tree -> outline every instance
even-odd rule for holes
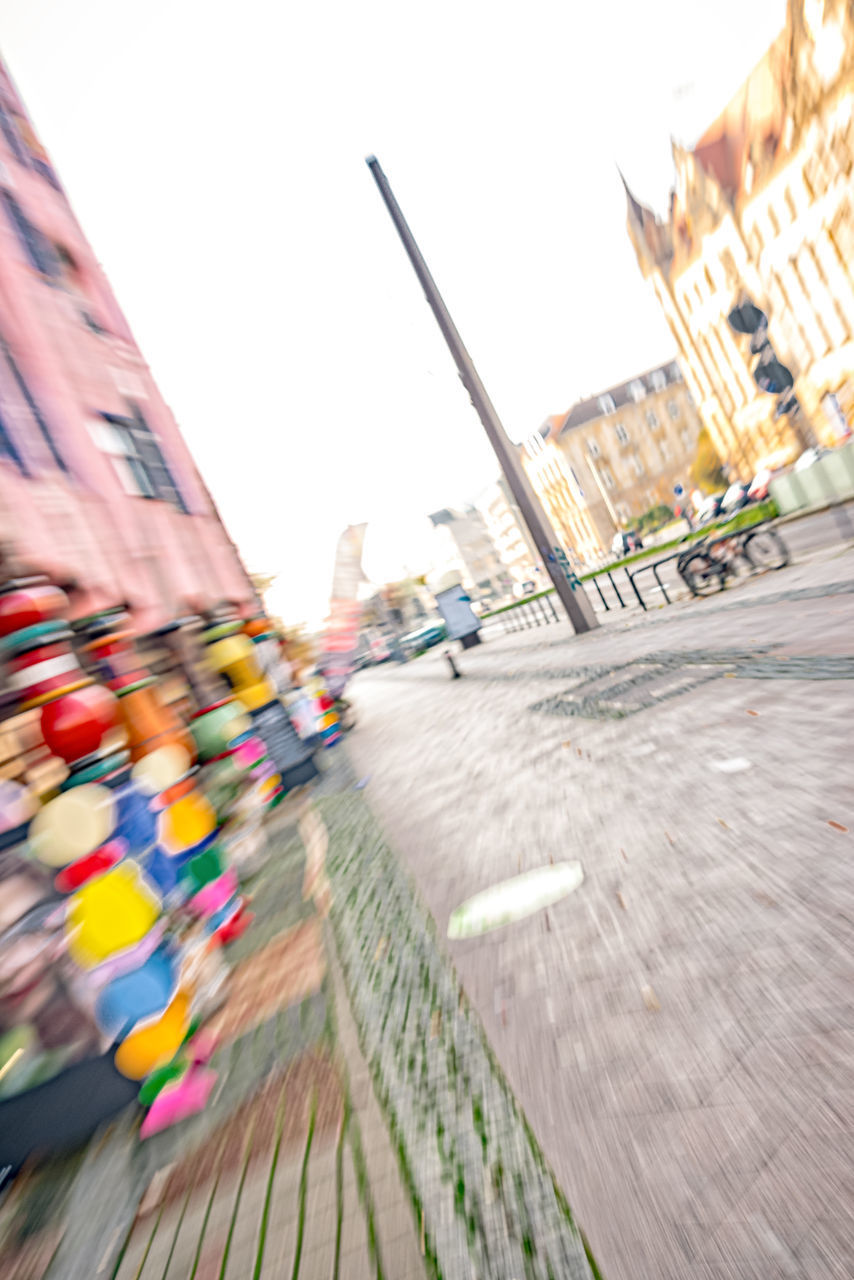
[[[700,432],[697,444],[697,452],[690,470],[692,482],[700,489],[713,492],[726,487],[727,482],[723,471],[721,462],[709,433],[704,426]]]

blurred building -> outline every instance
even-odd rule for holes
[[[77,580],[76,609],[82,613],[127,600],[141,626],[155,624],[193,604],[250,600],[254,591],[171,413],[161,395],[4,67],[0,64],[0,537],[22,561],[61,580]]]
[[[610,547],[614,534],[657,506],[675,504],[674,489],[679,484],[690,487],[689,473],[696,453],[701,421],[676,363],[669,363],[577,403],[565,415],[552,415],[525,443],[522,461],[535,489],[567,551],[573,551],[583,565],[593,563]]]
[[[453,579],[462,584],[475,599],[491,600],[501,598],[511,590],[512,580],[500,559],[498,553],[489,536],[485,522],[479,512],[472,507],[468,507],[463,511],[443,509],[428,516],[435,530],[436,553],[432,577],[438,583],[445,583]]]
[[[506,480],[503,475],[484,491],[474,505],[484,521],[487,533],[514,587],[518,587],[544,576],[539,556]]]
[[[676,179],[667,216],[661,219],[627,191],[629,233],[643,274],[650,280],[677,344],[685,377],[721,459],[745,479],[768,457],[788,459],[816,437],[828,444],[845,434],[854,409],[854,54],[854,11],[840,0],[789,0],[784,30],[732,99],[691,150],[673,145]],[[749,300],[767,315],[770,347],[794,378],[794,390],[803,412],[788,413],[775,396],[759,390],[753,376],[761,354],[733,330],[727,319],[733,308]]]

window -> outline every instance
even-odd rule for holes
[[[660,454],[663,461],[668,461],[670,457],[670,447],[668,442],[666,439],[662,439],[659,443]]]
[[[115,471],[126,492],[139,496],[165,501],[184,513],[189,511],[174,481],[156,437],[136,406],[132,406],[132,418],[102,412],[103,423],[92,424],[92,433],[99,447],[110,456]]]
[[[676,401],[671,399],[667,403],[667,410],[669,415],[672,420],[678,419],[680,412],[679,407]]]
[[[600,472],[603,483],[607,489],[612,490],[615,488],[615,481],[613,475],[607,466],[601,468]]]
[[[635,476],[639,478],[645,474],[645,469],[641,458],[636,454],[632,456],[631,461]]]
[[[15,463],[15,464],[22,473],[27,474],[27,470],[1,416],[0,418],[0,458],[6,458]]]
[[[655,391],[661,391],[666,385],[666,375],[663,369],[659,369],[652,372],[649,379],[651,387]]]
[[[53,439],[48,424],[41,411],[5,339],[0,334],[0,351],[26,403],[43,439],[55,462],[61,470],[67,472],[68,468]]]
[[[46,276],[55,277],[60,274],[59,264],[50,242],[39,229],[32,224],[16,199],[10,192],[3,190],[0,194],[5,205],[7,213],[22,246],[33,267]]]
[[[628,444],[629,436],[625,427],[622,423],[617,423],[615,426],[615,431],[618,442],[622,445]]]
[[[602,414],[608,414],[615,411],[616,405],[613,397],[610,393],[606,393],[598,397],[598,404]]]
[[[646,393],[642,382],[636,379],[629,384],[628,391],[630,398],[636,403],[643,399]]]
[[[652,410],[648,410],[645,416],[646,422],[650,429],[658,428],[659,422],[656,412]]]
[[[14,120],[5,107],[0,104],[0,128],[9,148],[17,160],[22,164],[27,164],[27,155]]]
[[[601,451],[596,440],[591,437],[587,443],[587,447],[590,457],[597,458],[601,456]]]
[[[624,523],[628,523],[630,515],[629,509],[625,503],[616,503],[616,512],[619,520]]]
[[[694,443],[693,434],[690,428],[685,427],[680,434],[680,437],[683,449],[688,453],[692,450]]]
[[[737,272],[734,258],[732,252],[728,249],[724,249],[721,254],[721,263],[724,273],[726,282],[728,286],[737,280]]]

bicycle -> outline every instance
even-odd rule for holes
[[[712,542],[706,536],[681,554],[676,569],[694,596],[710,595],[725,588],[727,579],[738,575],[738,562],[742,560],[748,565],[751,573],[785,568],[790,562],[789,551],[780,535],[773,528],[750,529]]]

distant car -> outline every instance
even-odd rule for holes
[[[617,533],[612,542],[612,553],[618,557],[623,557],[643,549],[643,542],[641,536],[637,533],[633,531],[623,531]]]
[[[759,471],[754,478],[749,486],[748,493],[750,500],[763,501],[768,497],[770,481],[774,478],[775,473],[766,468]]]
[[[819,446],[809,448],[798,458],[794,465],[795,472],[801,472],[806,470],[813,466],[820,458],[828,454],[830,450],[824,447]]]
[[[751,502],[750,491],[750,486],[741,482],[736,482],[729,487],[723,497],[720,508],[721,514],[733,514],[747,505]]]
[[[701,504],[697,513],[697,519],[700,524],[705,524],[713,520],[720,514],[724,495],[721,494],[707,496]]]
[[[443,620],[427,625],[403,637],[400,644],[406,652],[412,655],[417,655],[441,643],[446,637],[446,628]]]

